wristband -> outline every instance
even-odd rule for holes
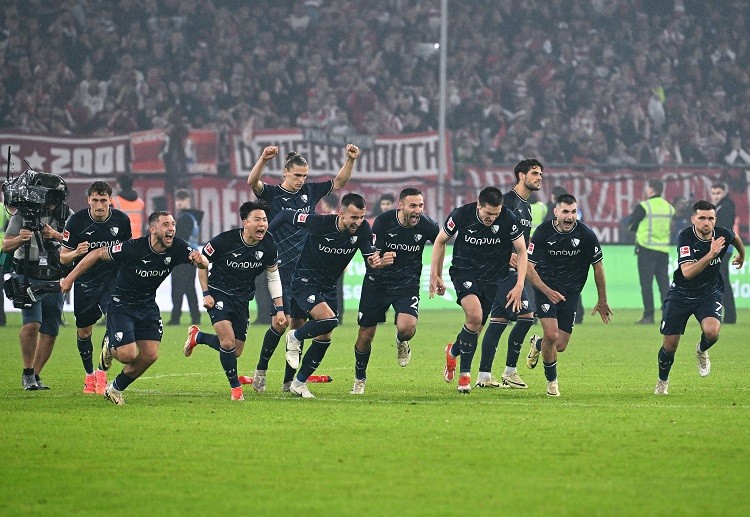
[[[284,312],[284,306],[282,305],[280,306],[275,306],[276,313],[277,312]]]
[[[210,296],[210,294],[209,290],[206,290],[202,292],[203,296],[206,297],[206,296]]]

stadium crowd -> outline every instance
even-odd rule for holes
[[[283,127],[317,128],[336,134],[393,134],[437,129],[440,4],[439,0],[298,0],[283,2],[263,0],[68,0],[52,3],[39,0],[5,1],[0,14],[0,126],[28,132],[79,135],[111,135],[184,123],[191,127],[244,132]],[[452,135],[456,171],[465,165],[509,164],[531,155],[547,163],[630,165],[645,164],[750,165],[750,52],[747,38],[750,2],[729,0],[717,4],[695,0],[654,2],[615,0],[475,0],[449,3],[447,123]]]

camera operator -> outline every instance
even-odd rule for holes
[[[11,216],[2,244],[2,250],[7,253],[14,252],[14,269],[18,279],[22,284],[27,282],[32,288],[36,285],[46,285],[64,276],[59,259],[59,248],[65,222],[72,212],[65,203],[58,205],[43,205],[35,214],[21,209]],[[63,292],[50,292],[35,297],[35,301],[26,302],[22,308],[23,324],[19,334],[23,364],[22,385],[25,390],[45,390],[50,388],[39,379],[41,371],[51,355],[60,326],[63,306]]]

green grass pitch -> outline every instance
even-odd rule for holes
[[[693,350],[700,331],[693,320],[678,350],[667,397],[655,397],[656,355],[661,341],[657,326],[634,326],[638,311],[618,311],[608,327],[592,316],[576,328],[568,350],[558,360],[561,399],[546,398],[543,368],[525,369],[526,343],[518,369],[529,390],[475,390],[466,397],[442,380],[443,348],[461,328],[462,312],[423,311],[408,368],[397,366],[392,324],[381,325],[374,344],[365,396],[350,396],[353,374],[354,312],[349,312],[344,326],[335,330],[331,348],[318,373],[332,375],[333,383],[310,385],[316,400],[303,400],[280,394],[284,341],[272,360],[266,394],[258,395],[246,386],[244,403],[231,402],[217,353],[201,345],[189,359],[182,356],[185,328],[166,327],[159,361],[126,392],[126,407],[117,407],[96,396],[81,395],[83,376],[72,327],[62,329],[56,349],[42,376],[53,389],[46,392],[22,392],[17,313],[0,333],[0,515],[250,514],[261,515],[750,515],[750,390],[748,386],[750,310],[740,310],[740,324],[723,326],[720,342],[711,350],[712,372],[706,379],[698,377]],[[252,375],[264,327],[251,326],[239,372]],[[503,372],[507,331],[496,356],[495,375]],[[115,361],[110,378],[121,370]],[[95,338],[101,338],[102,327],[95,327]]]

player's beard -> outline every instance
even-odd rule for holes
[[[165,236],[157,237],[157,243],[164,247],[165,248],[170,248],[174,241],[174,236],[171,237],[171,240],[167,241],[166,238],[166,234]]]
[[[530,191],[539,191],[541,187],[541,181],[539,185],[528,183],[524,183],[525,188]]]

